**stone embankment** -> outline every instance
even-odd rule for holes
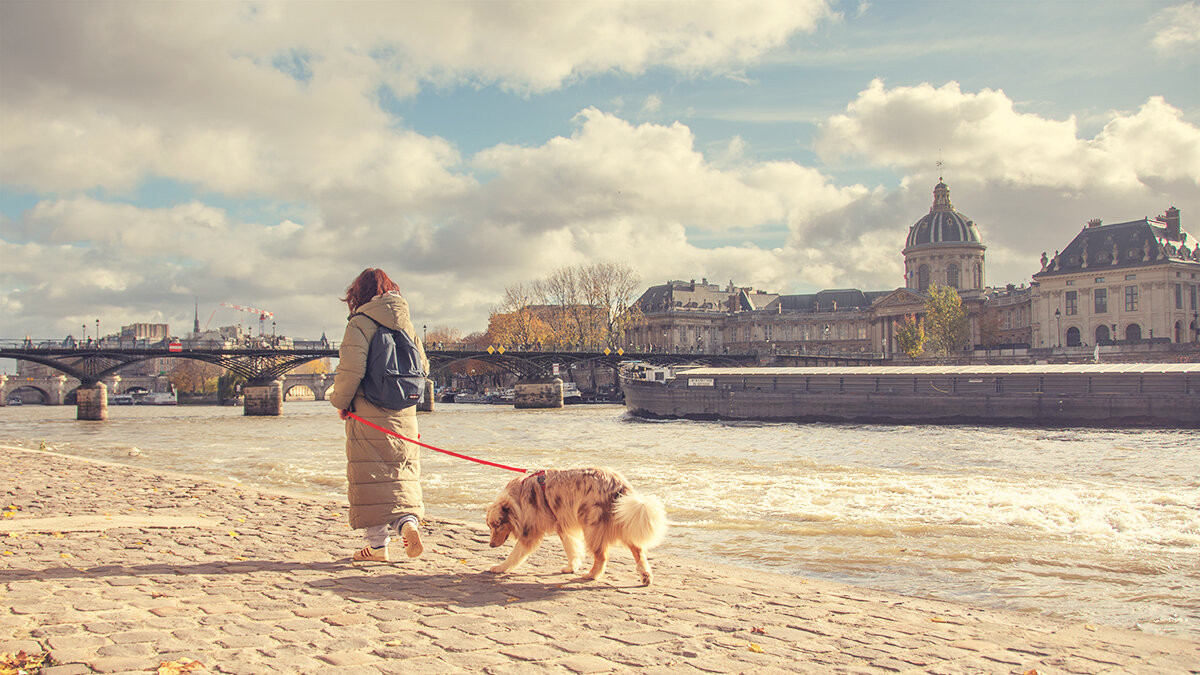
[[[394,541],[391,563],[350,563],[347,555],[362,542],[346,525],[345,504],[54,454],[8,448],[0,483],[0,651],[44,659],[43,675],[154,672],[293,673],[601,673],[630,671],[672,673],[1187,673],[1200,671],[1200,643],[1138,632],[896,595],[843,585],[654,555],[655,584],[641,588],[627,552],[617,551],[606,580],[580,583],[556,572],[563,562],[558,546],[546,545],[515,575],[501,578],[482,572],[502,558],[507,549],[490,549],[481,525],[437,520],[423,524],[426,555],[410,561]]]

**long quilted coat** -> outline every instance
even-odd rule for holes
[[[353,528],[390,524],[408,513],[423,518],[424,511],[420,481],[420,446],[405,442],[349,418],[346,422],[346,442],[349,513],[349,524]],[[351,410],[360,417],[414,440],[418,435],[416,405],[397,411],[376,407],[364,397],[360,386],[365,370],[369,345],[378,327],[366,317],[351,316],[339,349],[339,360],[330,401],[339,410]],[[410,319],[407,301],[398,294],[384,293],[356,310],[387,326],[404,330],[415,340],[427,373],[428,365],[421,342]]]

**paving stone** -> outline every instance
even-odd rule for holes
[[[0,652],[18,644],[49,651],[60,662],[43,675],[151,672],[162,660],[197,659],[212,673],[554,673],[819,673],[1026,673],[1190,673],[1200,664],[1200,645],[1196,641],[910,597],[818,581],[655,555],[656,580],[650,588],[628,585],[636,575],[629,560],[617,555],[607,581],[577,585],[557,572],[562,554],[545,546],[516,574],[500,577],[480,572],[505,555],[488,547],[485,527],[470,523],[429,519],[426,556],[389,565],[353,565],[346,558],[361,540],[345,524],[345,501],[286,496],[60,455],[5,449],[12,470],[0,476],[0,493],[31,517],[67,516],[102,516],[106,513],[143,517],[188,515],[212,526],[174,528],[124,527],[102,532],[5,539],[5,548],[17,555],[0,557],[0,637]]]

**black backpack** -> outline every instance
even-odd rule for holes
[[[390,328],[381,324],[366,314],[356,313],[369,319],[379,327],[369,344],[366,367],[361,383],[364,396],[374,405],[391,410],[400,410],[419,403],[424,397],[427,374],[424,370],[420,353],[414,341],[405,331]]]

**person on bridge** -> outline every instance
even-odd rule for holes
[[[364,530],[368,545],[354,554],[353,560],[388,562],[388,545],[393,529],[402,536],[407,555],[416,558],[423,550],[418,525],[424,511],[420,481],[420,447],[386,434],[350,417],[351,412],[367,421],[410,439],[419,437],[415,406],[396,411],[378,407],[366,400],[360,385],[365,373],[369,346],[379,324],[405,331],[415,341],[427,373],[428,365],[420,339],[410,318],[408,303],[401,295],[398,286],[379,268],[367,268],[351,283],[343,299],[351,313],[340,348],[331,402],[346,423],[346,443],[349,513],[350,527]]]

